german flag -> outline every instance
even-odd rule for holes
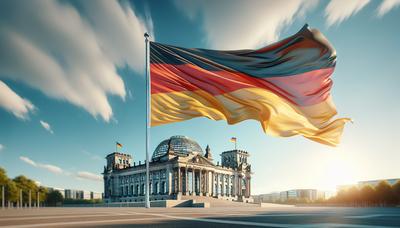
[[[116,145],[118,148],[122,148],[123,147],[121,143],[117,142],[116,141]]]
[[[151,125],[153,126],[182,121],[198,117],[206,117],[213,120],[226,120],[230,125],[249,119],[259,120],[264,131],[275,136],[289,136],[300,135],[317,142],[333,146],[338,145],[344,125],[348,118],[332,119],[337,113],[330,94],[332,83],[331,76],[334,70],[336,61],[336,51],[322,34],[318,30],[310,29],[305,25],[298,33],[274,44],[255,50],[218,51],[214,50],[184,48],[152,42],[150,44],[151,104]]]

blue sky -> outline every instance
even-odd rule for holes
[[[238,137],[238,147],[251,153],[250,161],[254,171],[253,194],[297,188],[333,189],[339,184],[351,183],[362,180],[400,177],[398,131],[400,127],[399,82],[398,72],[400,47],[399,42],[400,1],[367,1],[363,0],[331,1],[178,1],[1,1],[0,9],[0,166],[6,168],[11,178],[22,173],[46,186],[101,191],[103,187],[100,176],[105,162],[104,157],[115,150],[115,140],[123,144],[122,151],[133,155],[135,161],[144,160],[145,112],[144,55],[143,33],[148,30],[155,41],[186,47],[225,49],[257,48],[295,33],[306,23],[322,31],[337,50],[338,59],[332,93],[340,117],[352,117],[355,123],[346,126],[340,147],[332,148],[298,137],[278,138],[265,135],[257,122],[250,120],[231,126],[223,122],[199,118],[184,122],[151,128],[151,153],[160,141],[174,135],[186,135],[196,140],[203,148],[209,143],[215,158],[223,151],[234,148],[229,139],[233,136]]]

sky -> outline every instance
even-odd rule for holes
[[[131,154],[136,162],[145,158],[145,111],[144,32],[149,32],[153,41],[179,46],[226,50],[259,48],[296,33],[306,23],[322,32],[336,49],[338,58],[333,80],[332,95],[338,110],[338,117],[351,117],[355,123],[346,125],[341,144],[335,148],[313,142],[300,136],[284,138],[265,135],[258,121],[248,120],[235,125],[201,118],[151,128],[150,154],[162,140],[174,135],[185,135],[195,140],[204,148],[209,144],[215,159],[221,152],[235,148],[229,140],[234,135],[238,140],[238,148],[249,151],[253,172],[252,193],[257,194],[299,188],[315,188],[333,191],[337,185],[356,183],[357,181],[400,177],[400,143],[398,139],[400,126],[399,79],[398,73],[400,46],[400,0],[370,1],[366,0],[294,1],[186,1],[182,0],[160,1],[66,1],[16,0],[12,1],[0,1],[0,166],[6,169],[10,177],[24,175],[50,187],[79,189],[102,192],[103,188],[101,173],[105,164],[105,156],[114,151],[116,140],[123,145],[122,152]]]

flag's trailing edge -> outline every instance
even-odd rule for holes
[[[231,125],[247,119],[253,119],[260,122],[265,132],[277,136],[291,136],[299,134],[314,141],[333,146],[338,145],[344,125],[349,119],[345,118],[331,120],[337,112],[331,98],[330,91],[333,82],[330,77],[334,70],[336,61],[336,51],[327,40],[318,30],[310,29],[306,25],[295,35],[273,44],[257,50],[220,51],[214,50],[182,48],[153,42],[150,45],[151,103],[151,125],[154,126],[186,120],[197,117],[204,116],[214,120],[225,120]]]

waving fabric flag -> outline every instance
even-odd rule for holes
[[[350,119],[344,118],[332,120],[337,112],[331,98],[330,91],[333,82],[330,77],[334,70],[336,59],[336,53],[334,49],[326,39],[318,30],[310,30],[306,24],[297,34],[281,41],[257,50],[218,51],[214,50],[181,48],[154,42],[150,42],[151,105],[151,125],[153,126],[182,121],[203,116],[213,120],[226,120],[230,125],[249,119],[259,120],[264,131],[275,136],[286,136],[301,135],[312,140],[325,144],[334,146],[338,144],[345,122]]]

